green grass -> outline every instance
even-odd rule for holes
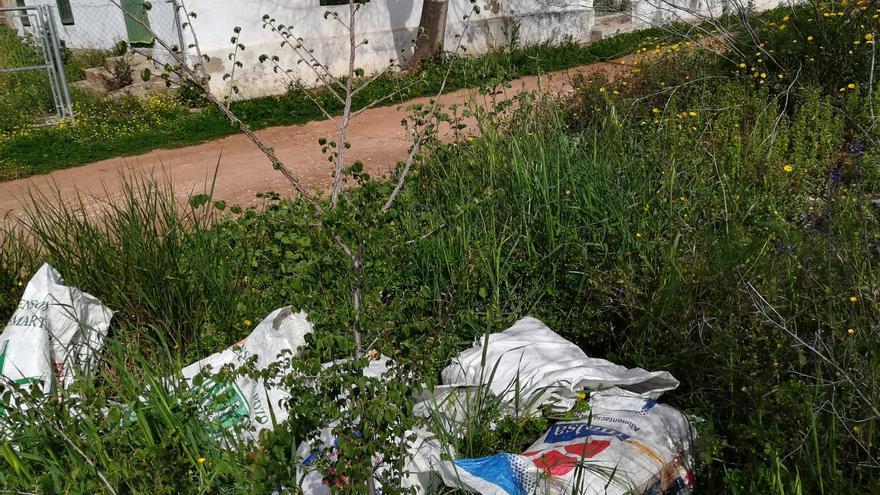
[[[351,477],[350,493],[363,493],[364,458],[375,449],[395,453],[389,432],[412,424],[410,387],[437,381],[437,372],[481,333],[500,331],[520,316],[535,315],[593,356],[648,369],[668,369],[683,385],[662,399],[700,419],[699,492],[736,494],[793,493],[859,494],[880,492],[877,442],[880,317],[880,133],[872,116],[880,102],[867,73],[841,71],[858,89],[839,92],[838,81],[820,80],[827,69],[802,73],[805,82],[789,91],[737,70],[738,62],[685,50],[613,84],[597,78],[577,82],[574,97],[559,102],[521,97],[514,105],[478,116],[482,139],[455,145],[435,145],[422,159],[393,211],[375,215],[393,184],[369,181],[328,218],[317,218],[306,203],[268,200],[268,208],[235,213],[224,204],[179,205],[164,187],[136,181],[101,219],[87,220],[41,199],[27,221],[29,240],[6,235],[0,260],[0,318],[9,315],[21,294],[20,282],[45,258],[68,279],[117,310],[99,375],[44,407],[15,411],[13,440],[0,446],[0,488],[43,493],[95,493],[105,491],[97,471],[122,493],[267,493],[277,486],[294,487],[293,449],[309,432],[335,418],[343,421],[339,468]],[[319,363],[352,355],[350,277],[347,261],[320,225],[333,225],[350,243],[364,246],[364,339],[405,367],[398,389],[360,381],[357,363],[331,373],[318,385],[292,377],[286,384],[296,396],[293,421],[262,437],[259,446],[225,451],[202,423],[192,397],[167,393],[159,378],[248,334],[248,323],[287,303],[308,312],[317,330],[296,366],[307,376],[315,376]],[[501,420],[491,398],[477,397],[481,403],[463,431],[446,431],[442,437],[465,457],[522,449],[553,419]],[[357,392],[351,409],[339,408],[338,395]],[[122,411],[137,411],[137,422],[121,421]],[[67,400],[78,401],[75,418],[64,405]]]
[[[58,128],[16,128],[11,121],[6,137],[0,131],[0,181],[79,165],[118,156],[131,156],[157,149],[181,147],[233,134],[238,132],[219,111],[211,107],[192,114],[181,103],[174,104],[173,115],[167,111],[160,119],[153,119],[150,103],[127,101],[125,111],[117,111],[115,101],[98,102],[88,92],[74,91],[77,125]],[[378,79],[366,90],[358,93],[353,108],[359,109],[390,94],[395,94],[385,105],[395,104],[420,96],[436,95],[449,64],[453,66],[446,88],[450,91],[463,88],[490,86],[515,78],[563,69],[613,58],[634,52],[645,40],[663,34],[659,28],[621,35],[588,45],[569,42],[556,45],[547,44],[512,48],[472,58],[452,58],[442,64],[427,66],[419,76],[392,74]],[[234,102],[231,107],[245,123],[255,129],[273,126],[298,124],[325,118],[321,112],[301,90],[294,89],[283,95]],[[318,92],[318,98],[331,114],[341,114],[342,105],[325,90]]]

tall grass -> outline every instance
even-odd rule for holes
[[[622,81],[580,80],[573,98],[559,102],[523,97],[514,104],[479,116],[481,139],[433,148],[387,217],[370,214],[392,186],[379,180],[350,192],[350,201],[330,218],[317,219],[301,202],[272,201],[266,210],[219,216],[210,201],[179,205],[167,189],[139,181],[93,218],[65,207],[43,207],[28,216],[29,242],[7,235],[0,263],[0,316],[7,316],[21,291],[17,284],[44,257],[68,278],[118,311],[100,379],[82,382],[83,412],[74,418],[56,403],[52,421],[36,421],[13,437],[19,449],[5,449],[0,484],[19,490],[94,492],[103,490],[98,470],[120,491],[249,493],[289,483],[295,432],[338,413],[324,399],[303,394],[300,422],[277,429],[252,450],[224,451],[203,433],[185,399],[163,397],[156,381],[184,363],[239,340],[252,320],[285,303],[307,311],[317,327],[302,360],[315,371],[322,362],[351,355],[348,269],[322,224],[329,221],[353,245],[361,245],[365,262],[363,340],[408,367],[415,383],[431,383],[453,355],[479,335],[500,330],[522,315],[533,314],[593,355],[624,364],[671,371],[683,385],[664,399],[701,420],[702,468],[697,478],[705,493],[872,493],[879,490],[876,404],[880,401],[878,354],[880,230],[880,137],[870,123],[880,92],[866,88],[830,93],[812,85],[779,90],[700,55],[678,56]],[[465,456],[517,451],[544,429],[549,418],[500,420],[494,399],[476,393],[466,427],[443,436]],[[116,421],[106,410],[134,404],[148,383],[155,393],[137,422]],[[398,391],[381,402],[408,416],[413,404]]]
[[[214,227],[222,210],[208,201],[180,202],[167,179],[163,182],[144,177],[130,177],[124,181],[121,193],[104,203],[96,203],[79,198],[71,202],[62,201],[60,196],[33,195],[22,221],[24,230],[4,237],[4,273],[9,280],[24,281],[38,258],[48,261],[64,274],[68,282],[94,294],[111,307],[119,310],[117,321],[121,326],[140,328],[138,334],[150,338],[162,337],[169,345],[186,349],[193,345],[196,356],[225,342],[228,337],[245,329],[244,319],[254,317],[253,296],[248,290],[248,274],[254,253],[254,244],[221,233],[235,230],[235,221]]]

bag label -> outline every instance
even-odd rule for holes
[[[568,442],[577,439],[593,436],[598,436],[613,437],[623,441],[629,440],[630,436],[617,430],[587,423],[567,423],[554,425],[548,430],[545,441],[547,443],[553,443]]]

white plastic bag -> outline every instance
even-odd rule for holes
[[[290,307],[284,307],[273,312],[260,322],[249,336],[224,351],[212,355],[182,369],[183,376],[189,386],[205,394],[204,405],[209,417],[217,422],[226,432],[240,426],[244,432],[241,440],[255,440],[261,430],[274,428],[272,417],[279,424],[288,418],[288,410],[282,403],[290,397],[286,391],[277,387],[267,387],[264,381],[247,376],[237,376],[231,383],[212,379],[226,364],[238,369],[252,357],[256,355],[256,370],[261,371],[276,361],[283,351],[289,351],[293,356],[306,344],[305,336],[314,330],[304,312],[293,313]],[[209,376],[196,385],[194,378],[202,372],[209,370]]]
[[[44,264],[28,283],[18,307],[0,336],[0,371],[4,385],[14,383],[25,386],[32,383],[39,383],[44,394],[50,394],[56,384],[65,389],[77,375],[88,373],[93,365],[96,354],[102,348],[113,313],[96,298],[76,288],[65,286],[61,275],[48,264]]]
[[[666,391],[675,389],[680,383],[667,371],[649,372],[640,368],[629,369],[603,359],[589,358],[580,348],[558,335],[536,318],[525,317],[506,330],[477,340],[472,348],[463,352],[440,373],[444,387],[438,387],[438,394],[448,394],[450,389],[486,386],[495,395],[501,398],[521,415],[532,412],[540,406],[549,405],[555,411],[562,412],[570,410],[577,399],[577,394],[585,390],[599,390],[611,387],[618,387],[645,398],[655,399]]]

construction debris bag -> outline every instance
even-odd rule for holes
[[[308,320],[305,312],[293,313],[290,307],[284,307],[273,312],[260,322],[249,336],[227,349],[185,367],[181,372],[187,384],[202,398],[203,407],[209,419],[219,425],[223,432],[242,432],[238,440],[257,440],[260,431],[273,428],[275,423],[281,423],[288,418],[288,410],[283,403],[290,397],[286,391],[278,387],[269,386],[261,379],[244,374],[231,380],[223,380],[218,377],[221,368],[239,369],[255,356],[255,367],[257,371],[265,370],[270,364],[275,363],[284,351],[288,351],[292,357],[306,344],[305,336],[313,332],[313,326]],[[283,375],[286,371],[280,368],[279,375]],[[195,378],[203,372],[201,379]]]
[[[50,394],[54,387],[67,388],[76,376],[88,373],[93,365],[98,351],[102,348],[113,313],[96,298],[75,288],[66,286],[60,274],[48,264],[44,264],[28,283],[18,307],[0,336],[0,372],[4,386],[12,383],[24,386],[36,383],[45,395]],[[4,406],[0,404],[0,414]]]
[[[473,347],[463,352],[441,371],[442,386],[435,389],[436,398],[458,390],[483,386],[509,405],[510,410],[521,415],[535,412],[539,407],[548,406],[554,411],[563,412],[571,409],[580,393],[586,390],[599,390],[615,386],[644,398],[655,399],[666,391],[675,389],[680,383],[667,371],[650,372],[639,368],[629,369],[602,359],[590,358],[577,346],[554,332],[536,318],[525,317],[501,333],[490,334],[476,341]]]
[[[449,486],[485,495],[524,495],[528,494],[559,495],[575,493],[586,495],[621,495],[625,494],[666,495],[689,493],[694,484],[692,447],[694,442],[692,429],[687,418],[679,411],[650,399],[639,398],[619,389],[593,395],[590,401],[590,412],[581,419],[556,423],[526,451],[520,454],[499,454],[482,458],[441,462],[438,469],[443,481]]]
[[[650,372],[639,368],[629,369],[602,359],[589,358],[577,346],[558,335],[537,319],[526,317],[501,333],[491,334],[477,341],[473,347],[461,353],[441,374],[443,385],[427,395],[414,407],[417,414],[434,417],[434,423],[453,431],[478,404],[486,404],[486,393],[494,395],[493,403],[505,414],[537,414],[540,409],[577,416],[572,410],[578,400],[589,398],[589,406],[581,419],[556,423],[523,454],[500,454],[483,458],[440,462],[433,464],[446,485],[482,494],[515,495],[534,493],[550,495],[575,493],[613,495],[627,493],[661,494],[686,493],[693,484],[692,465],[693,430],[687,418],[678,410],[655,402],[662,393],[677,387],[678,381],[667,371]]]

